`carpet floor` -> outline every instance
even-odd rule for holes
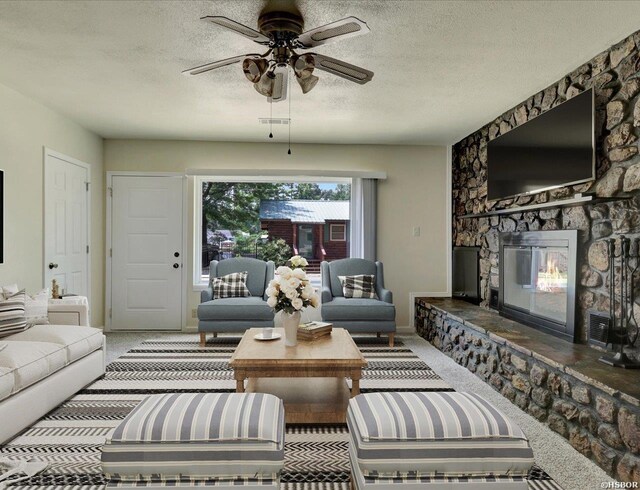
[[[146,341],[110,363],[104,376],[61,405],[13,440],[0,448],[0,455],[16,459],[31,458],[49,462],[49,468],[40,474],[10,486],[11,490],[51,490],[55,489],[102,490],[106,482],[100,470],[101,447],[108,433],[146,396],[153,393],[180,392],[228,392],[234,390],[235,382],[227,362],[238,342],[239,337],[225,337],[209,340],[206,348],[199,348],[197,335],[175,335]],[[285,468],[281,478],[283,490],[348,490],[350,478],[348,455],[348,433],[345,424],[322,426],[304,425],[287,427],[285,451]],[[361,337],[355,340],[369,362],[361,383],[361,392],[450,390],[453,389],[406,345],[401,340],[391,349],[384,339]],[[534,467],[528,477],[530,489],[562,489],[540,467]]]

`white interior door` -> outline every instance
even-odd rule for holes
[[[57,279],[61,293],[89,296],[89,285],[88,210],[89,205],[88,194],[89,169],[87,165],[48,151],[45,153],[44,174],[44,277],[45,287],[50,287],[52,279]]]
[[[183,219],[183,182],[181,177],[164,177],[114,176],[112,180],[111,277],[111,329],[116,330],[180,330],[182,325],[183,253],[182,247]]]

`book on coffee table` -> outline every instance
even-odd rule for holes
[[[330,335],[332,330],[332,324],[324,322],[308,322],[308,323],[299,325],[298,330],[298,338],[306,340],[312,340],[326,335]]]
[[[298,325],[300,330],[311,332],[316,331],[328,328],[332,328],[332,323],[330,323],[319,321],[313,321]]]
[[[303,333],[299,331],[297,336],[299,340],[315,340],[317,339],[326,337],[331,335],[331,330],[329,330],[324,332],[316,334],[309,334]]]

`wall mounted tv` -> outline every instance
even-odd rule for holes
[[[594,99],[593,90],[588,90],[566,101],[552,109],[488,142],[487,153],[488,200],[494,200],[538,192],[567,185],[581,183],[595,179],[594,132]]]

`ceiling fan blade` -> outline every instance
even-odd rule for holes
[[[359,84],[364,84],[370,81],[373,77],[374,73],[371,71],[345,62],[337,59],[313,53],[315,60],[315,68],[319,69]]]
[[[222,67],[240,62],[246,58],[255,57],[261,56],[257,54],[246,54],[209,63],[186,70],[181,73],[188,75],[197,75],[203,73]]]
[[[289,72],[288,65],[277,65],[274,70],[275,79],[274,81],[272,97],[268,100],[274,102],[278,102],[286,100],[287,96],[288,86],[288,76]]]
[[[226,17],[220,16],[205,16],[200,19],[219,25],[234,32],[261,44],[267,44],[271,41],[268,37],[257,31],[235,21]]]
[[[355,17],[348,17],[303,33],[299,36],[297,40],[301,48],[305,49],[348,38],[366,34],[370,31],[366,23]]]

